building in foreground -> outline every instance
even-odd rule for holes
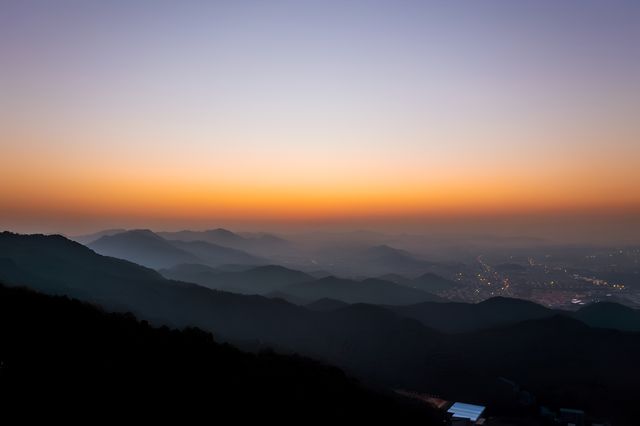
[[[459,402],[455,402],[447,411],[451,416],[451,422],[452,426],[467,426],[484,424],[484,419],[481,417],[485,409],[484,406],[475,405]]]

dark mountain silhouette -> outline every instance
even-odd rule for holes
[[[299,306],[305,306],[312,302],[305,299],[289,295],[280,291],[275,291],[267,294],[264,296],[271,299],[280,300]]]
[[[369,248],[364,251],[364,253],[370,256],[392,260],[393,259],[401,261],[415,260],[409,252],[405,250],[394,248],[385,244],[374,246]]]
[[[302,272],[275,265],[258,266],[244,271],[232,272],[221,271],[216,269],[203,267],[202,265],[178,265],[178,266],[160,271],[167,278],[196,283],[209,288],[245,294],[268,294],[282,289],[291,284],[309,281],[312,277]]]
[[[558,409],[565,406],[581,408],[593,415],[610,419],[615,424],[633,425],[636,419],[636,390],[640,372],[637,366],[637,358],[640,354],[640,334],[609,330],[595,329],[569,317],[555,315],[544,319],[530,320],[497,328],[460,334],[442,335],[426,328],[416,321],[402,318],[383,308],[369,305],[352,305],[343,309],[325,313],[327,320],[317,330],[316,338],[326,342],[322,347],[325,358],[335,360],[349,371],[387,385],[437,394],[445,398],[487,404],[495,412],[523,415],[535,411],[535,403]],[[325,341],[323,327],[330,326],[336,338]],[[504,378],[516,384],[506,386]],[[335,335],[339,328],[340,338]]]
[[[350,304],[334,299],[324,298],[305,305],[306,308],[315,311],[332,311],[343,308],[348,306]]]
[[[453,289],[459,286],[459,284],[455,282],[442,277],[433,273],[425,273],[414,279],[407,285],[427,292],[434,293],[438,293]]]
[[[606,328],[627,331],[640,331],[640,310],[630,308],[619,304],[604,302],[592,304],[582,308],[575,312],[551,310],[535,303],[526,300],[496,297],[477,304],[457,303],[432,303],[428,302],[404,306],[393,306],[388,308],[400,315],[418,320],[426,326],[447,333],[456,333],[480,330],[517,323],[522,321],[549,318],[553,316],[560,315],[576,319],[593,327]]]
[[[265,259],[250,254],[243,251],[203,241],[193,241],[167,240],[149,230],[135,230],[102,237],[88,245],[98,253],[128,260],[155,269],[171,267],[183,263],[202,263],[211,266],[219,266],[232,264],[239,265],[255,265],[267,263]]]
[[[387,273],[389,274],[384,274],[376,278],[383,280],[393,282],[393,283],[407,286],[411,286],[411,279],[399,274],[391,273]]]
[[[637,361],[640,357],[640,334],[592,327],[564,315],[526,321],[484,330],[454,334],[445,334],[429,328],[406,313],[379,306],[356,304],[326,312],[317,312],[279,300],[214,291],[200,286],[165,279],[154,271],[128,262],[99,255],[85,247],[59,236],[29,236],[1,233],[0,240],[0,278],[13,277],[12,285],[22,284],[51,293],[66,294],[100,304],[109,310],[131,311],[143,319],[176,327],[198,326],[215,333],[218,340],[242,343],[243,347],[262,347],[265,341],[283,351],[294,351],[340,367],[357,376],[382,386],[407,389],[439,395],[445,398],[485,403],[497,412],[530,412],[536,408],[528,404],[533,399],[513,390],[511,384],[506,391],[504,377],[531,394],[538,403],[554,408],[570,406],[610,418],[614,424],[635,424],[637,384],[640,379]],[[520,301],[497,299],[478,304],[481,314],[471,318],[489,318],[490,322],[511,321],[525,309],[536,315],[549,313],[545,308],[525,305]],[[458,308],[459,304],[431,304],[431,307],[455,307],[465,318],[467,308]],[[490,316],[504,309],[510,313],[498,315],[498,320]],[[463,322],[458,329],[470,326]]]
[[[86,245],[90,243],[95,241],[104,236],[109,236],[126,232],[128,229],[117,228],[115,229],[109,229],[90,234],[67,237],[72,240]]]
[[[305,272],[314,278],[318,279],[323,278],[325,278],[333,275],[331,272],[322,270],[314,270]]]
[[[241,246],[245,239],[241,236],[225,229],[219,228],[211,230],[197,231],[186,230],[175,232],[158,232],[158,234],[164,238],[172,240],[191,241],[206,241],[214,244],[218,244],[223,246],[236,248]]]
[[[362,248],[347,247],[343,248],[333,246],[317,254],[321,262],[318,266],[331,270],[334,274],[376,276],[391,274],[397,274],[413,276],[423,273],[431,268],[434,264],[430,262],[419,259],[409,252],[383,244],[377,246]]]
[[[0,258],[0,278],[6,282],[23,283],[36,282],[38,278],[26,270],[21,269],[14,260],[6,258]]]
[[[631,331],[640,331],[640,310],[630,308],[616,303],[601,302],[586,306],[574,313],[573,317],[593,327],[607,328]]]
[[[165,269],[159,269],[158,272],[163,276],[168,279],[199,284],[203,286],[215,289],[220,289],[215,286],[217,283],[217,276],[221,274],[231,273],[230,272],[206,265],[202,264],[181,264]],[[207,285],[208,280],[215,284],[212,285]]]
[[[239,265],[258,265],[268,263],[266,259],[250,254],[244,251],[222,246],[204,241],[191,241],[169,240],[170,244],[180,249],[192,254],[208,265],[213,266],[218,266],[230,264]]]
[[[377,279],[367,279],[360,281],[339,278],[332,276],[316,280],[295,284],[285,287],[282,291],[287,294],[309,300],[316,300],[326,298],[330,298],[349,303],[358,303],[381,304],[398,305],[429,301],[443,301],[439,297],[425,292]]]
[[[11,289],[0,285],[0,396],[3,402],[3,415],[18,414],[23,421],[30,411],[24,408],[64,406],[64,410],[46,410],[48,419],[80,419],[84,410],[112,417],[137,415],[150,419],[162,419],[169,415],[179,415],[182,422],[214,418],[232,418],[236,421],[251,420],[263,422],[292,423],[313,414],[315,420],[330,422],[371,422],[383,420],[405,424],[433,424],[441,422],[437,413],[412,401],[366,389],[337,369],[299,356],[285,356],[266,351],[256,354],[244,353],[230,346],[216,343],[210,334],[195,328],[178,331],[165,328],[153,328],[130,315],[108,314],[92,306],[64,297],[46,296],[22,289]]]
[[[112,292],[123,291],[122,297],[127,297],[129,286],[143,286],[150,282],[163,279],[157,272],[123,260],[101,256],[81,244],[73,242],[59,235],[46,236],[42,235],[21,235],[3,232],[0,237],[0,278],[7,283],[26,285],[40,290],[66,294],[70,292],[79,297],[93,297],[103,292]]]
[[[248,270],[253,268],[257,266],[255,265],[241,264],[225,264],[217,266],[213,269],[223,272],[240,272]]]
[[[289,242],[279,237],[269,234],[248,234],[245,236],[221,228],[211,230],[199,231],[186,230],[177,232],[159,232],[158,235],[170,240],[193,241],[204,241],[222,246],[247,251],[262,256],[266,256],[286,250],[289,246]]]
[[[251,297],[215,291],[193,284],[167,280],[155,271],[127,261],[99,255],[90,249],[61,236],[21,235],[5,232],[0,234],[0,279],[7,284],[22,285],[52,294],[63,294],[100,304],[108,309],[122,312],[130,311],[144,319],[179,327],[197,325],[237,339],[253,339],[259,336],[265,337],[273,334],[287,334],[287,327],[298,320],[306,320],[303,309],[290,304],[257,296]],[[274,335],[271,341],[277,341]]]
[[[88,247],[100,254],[128,260],[150,268],[159,268],[168,267],[182,263],[199,263],[200,259],[194,254],[178,248],[159,236],[148,230],[134,230],[109,236],[104,236],[93,242],[88,245]]]
[[[591,328],[580,322],[565,316],[554,316],[546,319],[526,321],[504,327],[452,336],[441,354],[430,367],[435,371],[431,377],[440,383],[437,387],[447,394],[456,393],[462,398],[480,398],[476,389],[483,388],[484,401],[491,401],[495,410],[514,403],[510,399],[528,399],[525,395],[512,389],[504,389],[504,377],[536,398],[538,404],[558,408],[562,406],[579,407],[594,416],[610,420],[612,424],[629,425],[637,424],[637,418],[634,412],[637,402],[637,381],[640,377],[636,359],[640,353],[640,334]],[[438,374],[443,374],[442,380],[438,380]]]
[[[398,271],[407,271],[416,270],[421,271],[430,263],[416,259],[412,254],[404,250],[391,247],[387,245],[379,245],[367,249],[361,252],[360,255],[362,259],[380,268],[391,272]]]
[[[483,329],[510,324],[526,320],[546,318],[553,316],[555,312],[540,305],[525,300],[497,297],[477,304],[457,303],[422,303],[405,306],[399,306],[391,308],[395,312],[400,315],[418,320],[426,326],[444,332],[463,332]]]

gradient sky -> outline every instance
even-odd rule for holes
[[[82,232],[110,226],[180,228],[226,225],[245,228],[330,225],[419,230],[428,225],[459,222],[481,224],[563,222],[607,229],[617,224],[619,234],[640,236],[640,2],[634,0],[366,1],[3,1],[0,7],[0,227],[17,231]]]

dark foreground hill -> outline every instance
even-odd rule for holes
[[[21,410],[23,404],[34,409],[55,406],[58,410],[45,412],[50,420],[59,416],[66,419],[77,417],[81,410],[93,410],[93,416],[138,414],[148,418],[162,418],[168,414],[178,415],[184,420],[204,415],[212,421],[232,418],[236,421],[253,419],[266,423],[291,423],[306,418],[334,422],[346,420],[357,422],[387,421],[402,424],[436,424],[435,413],[408,400],[367,390],[336,368],[326,366],[303,357],[279,355],[269,351],[256,354],[244,353],[228,345],[216,343],[210,334],[194,328],[178,331],[167,328],[154,328],[128,314],[108,314],[92,306],[64,297],[45,296],[21,288],[8,288],[0,285],[0,391],[4,417],[12,409]]]

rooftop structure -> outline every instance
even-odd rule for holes
[[[473,423],[477,422],[480,417],[484,411],[486,407],[481,406],[458,402],[456,402],[451,406],[447,412],[452,415],[453,419],[465,419]]]

